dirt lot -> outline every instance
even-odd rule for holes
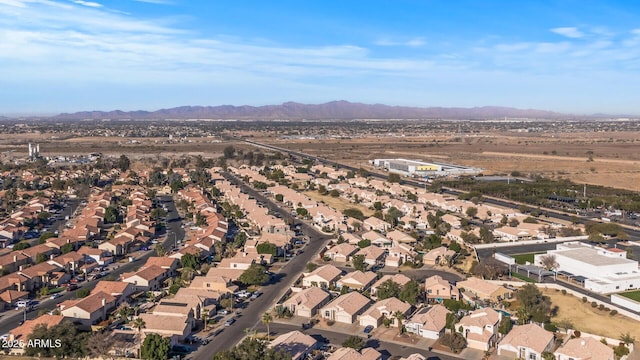
[[[355,204],[349,201],[342,198],[337,198],[326,195],[322,195],[316,191],[307,191],[303,193],[308,196],[312,199],[316,201],[322,201],[328,206],[340,211],[342,211],[348,208],[355,208],[361,210],[364,216],[368,217],[373,215],[373,211],[366,207],[358,204]]]
[[[524,174],[537,174],[552,178],[566,178],[579,183],[609,186],[636,191],[640,191],[640,184],[637,180],[640,176],[640,142],[634,132],[602,133],[533,134],[493,133],[466,135],[459,137],[438,135],[434,136],[406,137],[376,137],[355,139],[325,140],[305,140],[269,141],[277,145],[334,159],[356,166],[368,168],[368,160],[379,158],[401,158],[441,161],[479,167],[485,169],[485,174],[505,174],[518,171]]]
[[[550,297],[553,305],[559,307],[558,315],[551,320],[556,321],[568,318],[573,324],[576,330],[617,339],[619,338],[621,334],[629,332],[636,339],[640,338],[640,322],[631,319],[620,315],[611,316],[608,312],[592,308],[590,302],[584,303],[580,299],[568,294],[564,295],[560,292],[553,289],[541,289],[542,293]]]

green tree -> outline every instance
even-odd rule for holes
[[[343,347],[347,347],[352,348],[358,351],[359,351],[364,347],[366,343],[364,339],[360,337],[354,335],[348,336],[342,344]]]
[[[379,286],[376,292],[376,297],[377,295],[378,300],[382,300],[393,297],[398,297],[401,289],[400,285],[390,279],[388,279]]]
[[[284,196],[281,194],[276,194],[275,197],[276,201],[282,202],[284,200]]]
[[[399,219],[403,216],[404,216],[403,212],[396,208],[397,207],[392,207],[387,210],[387,211],[384,217],[384,220],[390,224],[395,227],[397,224],[398,226]]]
[[[472,207],[468,207],[465,212],[467,216],[471,217],[469,218],[474,218],[477,216],[478,210],[476,207],[470,206]]]
[[[130,167],[130,162],[129,158],[125,155],[124,154],[120,156],[117,163],[117,167],[123,172],[127,171]]]
[[[76,291],[76,297],[79,298],[83,298],[87,297],[90,293],[91,290],[87,288],[83,288]]]
[[[354,268],[355,269],[361,271],[365,271],[367,266],[365,262],[365,256],[363,255],[356,255],[352,257],[352,264]]]
[[[184,268],[198,269],[200,266],[200,257],[189,253],[186,254],[184,254],[180,260],[181,266]]]
[[[358,242],[357,245],[360,248],[365,248],[370,246],[371,245],[371,241],[367,239],[365,239]]]
[[[509,333],[513,326],[512,322],[510,317],[506,316],[503,316],[498,326],[498,332],[503,336]]]
[[[63,322],[50,328],[44,324],[40,324],[35,326],[32,332],[25,341],[32,340],[48,341],[52,344],[59,342],[60,346],[25,347],[25,356],[53,357],[58,359],[65,358],[81,358],[86,357],[89,353],[87,346],[89,333],[80,333],[72,322]]]
[[[249,268],[242,273],[238,279],[241,282],[246,285],[261,285],[265,283],[269,280],[269,275],[265,273],[266,270],[264,266],[257,264],[252,264]]]
[[[269,341],[270,335],[270,324],[273,320],[273,319],[272,315],[268,312],[264,312],[261,318],[261,322],[267,326],[267,341]]]
[[[223,149],[223,154],[225,159],[228,159],[233,158],[236,152],[235,148],[231,145],[229,145]]]
[[[25,241],[22,241],[14,245],[13,250],[15,251],[19,250],[23,250],[27,248],[31,247],[31,245]]]
[[[234,248],[240,248],[244,247],[245,244],[247,239],[247,234],[243,231],[239,231],[234,238],[233,244]]]
[[[452,351],[456,353],[461,350],[466,346],[466,340],[461,334],[457,333],[446,333],[441,336],[440,340],[443,345],[449,347]]]
[[[517,291],[516,297],[522,308],[527,316],[526,320],[530,319],[538,323],[549,322],[551,311],[551,302],[548,296],[543,296],[539,289],[534,284],[526,284]]]
[[[140,317],[137,317],[133,320],[132,325],[132,326],[138,330],[138,332],[140,332],[142,328],[146,328],[146,324],[144,320]]]
[[[114,207],[110,206],[106,208],[104,218],[104,222],[107,223],[114,223],[118,222],[119,214],[118,210]]]
[[[256,247],[258,254],[270,254],[273,256],[277,256],[278,254],[278,249],[276,245],[268,242],[262,242],[264,243],[259,243]]]
[[[362,221],[363,219],[364,221],[365,217],[362,212],[361,210],[353,208],[348,208],[344,210],[343,209],[343,214],[348,217],[351,217]]]
[[[62,254],[66,254],[72,251],[74,246],[72,243],[66,243],[68,244],[64,244],[60,249],[62,253]]]
[[[306,264],[306,270],[309,272],[313,272],[316,268],[317,270],[318,265],[314,263],[310,262]]]
[[[46,240],[50,238],[57,237],[57,236],[55,233],[47,231],[47,232],[42,233],[39,237],[39,243],[43,243],[47,241]]]
[[[158,257],[163,257],[166,253],[165,247],[160,244],[157,244],[155,248],[155,252]]]
[[[387,178],[387,182],[392,183],[398,183],[401,181],[401,177],[399,174],[395,173],[390,173]]]
[[[303,217],[307,217],[308,215],[308,210],[304,208],[298,207],[300,208],[296,208],[296,212],[299,216]]]
[[[420,286],[416,281],[412,280],[404,285],[400,291],[398,295],[399,299],[412,305],[416,305],[418,303],[418,299],[421,291]]]
[[[42,253],[38,253],[36,256],[36,264],[39,264],[44,262],[48,260],[48,256],[46,254]]]
[[[144,341],[141,347],[141,358],[145,360],[167,360],[170,349],[170,342],[169,338],[165,338],[158,334],[154,333],[151,333],[146,336]]]
[[[334,197],[338,197],[340,196],[340,192],[338,190],[334,189],[332,189],[329,193],[328,192],[329,196]]]

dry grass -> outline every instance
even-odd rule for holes
[[[573,323],[576,330],[597,335],[618,339],[620,335],[627,332],[637,339],[640,338],[640,322],[631,319],[620,315],[611,316],[608,312],[592,308],[589,302],[584,303],[578,298],[569,294],[563,295],[561,292],[554,289],[541,289],[542,293],[550,297],[553,305],[559,307],[558,315],[551,320],[556,321],[568,319]]]
[[[325,203],[328,206],[340,211],[350,208],[358,209],[362,212],[365,217],[373,216],[373,211],[363,205],[355,204],[343,198],[337,197],[332,197],[328,195],[322,195],[316,191],[307,191],[303,193],[308,196],[313,200],[320,202],[321,201]]]
[[[391,158],[400,157],[414,159],[441,161],[479,167],[485,169],[485,174],[505,174],[516,171],[526,174],[533,173],[551,178],[565,178],[575,182],[640,191],[640,184],[637,180],[640,175],[640,152],[636,151],[639,141],[633,132],[606,133],[522,134],[496,132],[465,136],[456,140],[454,136],[443,135],[411,137],[376,137],[344,140],[290,141],[284,142],[272,139],[264,140],[278,145],[332,159],[355,166],[368,168],[367,161],[376,158]],[[591,154],[593,161],[588,161]]]

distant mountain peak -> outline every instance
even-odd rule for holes
[[[344,100],[337,100],[321,104],[304,104],[290,101],[279,105],[252,106],[246,105],[238,106],[230,105],[208,106],[183,106],[152,111],[89,111],[59,114],[53,118],[58,119],[78,120],[83,119],[221,119],[254,120],[323,120],[386,119],[463,119],[474,120],[510,118],[541,118],[548,119],[565,118],[569,115],[542,110],[509,108],[511,107],[489,106],[468,108],[454,107],[418,107],[392,106],[381,104],[372,104],[354,103]]]

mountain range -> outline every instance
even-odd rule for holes
[[[541,110],[491,106],[467,108],[455,107],[417,107],[391,106],[380,104],[372,104],[354,103],[346,101],[333,101],[321,104],[304,104],[293,102],[287,102],[280,105],[250,106],[246,105],[242,106],[223,105],[217,106],[184,106],[154,111],[89,111],[59,114],[52,118],[61,120],[114,119],[188,119],[261,120],[330,120],[375,119],[459,119],[476,120],[510,118],[553,119],[574,117],[570,115]]]

